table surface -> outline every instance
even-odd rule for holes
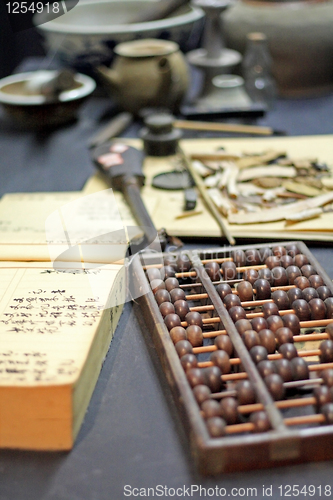
[[[226,488],[226,495],[236,498],[283,498],[281,487],[288,485],[314,485],[318,495],[313,498],[325,497],[325,485],[332,486],[333,462],[314,463],[243,473],[227,474],[214,478],[203,478],[196,473],[189,455],[185,434],[159,364],[156,352],[148,333],[139,328],[135,306],[127,302],[125,307],[75,445],[71,453],[39,453],[8,450],[0,450],[0,498],[14,500],[115,500],[136,496],[153,496],[153,491],[146,488],[157,488],[155,497],[220,498],[225,491],[214,488]],[[8,192],[55,191],[80,190],[94,169],[85,142],[107,118],[110,113],[110,103],[106,98],[96,96],[87,101],[80,111],[79,120],[51,132],[26,131],[10,124],[4,115],[0,113],[0,168],[1,176],[0,195]],[[284,131],[290,135],[332,134],[333,99],[331,95],[308,99],[277,101],[275,108],[256,123]],[[310,243],[310,249],[332,279],[333,275],[332,248]],[[140,126],[134,123],[123,136],[133,137]],[[197,492],[185,489],[192,485],[202,489]],[[218,137],[213,133],[203,137]]]

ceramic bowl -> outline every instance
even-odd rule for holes
[[[185,51],[196,47],[199,41],[203,25],[204,13],[201,9],[187,4],[170,17],[154,21],[135,23],[130,23],[129,21],[151,7],[151,3],[159,0],[123,0],[119,1],[107,0],[81,0],[75,7],[64,15],[49,21],[46,12],[34,15],[34,21],[44,36],[47,49],[52,51],[56,50],[58,59],[63,63],[80,71],[88,67],[104,64],[108,65],[112,62],[113,48],[119,43],[141,38],[160,38],[174,41]]]
[[[59,125],[75,119],[78,109],[86,98],[94,91],[96,84],[94,80],[88,76],[76,73],[74,76],[74,87],[59,94],[56,99],[50,100],[43,95],[36,92],[31,94],[27,90],[29,84],[36,76],[36,72],[27,72],[12,75],[0,80],[0,102],[9,116],[24,127],[36,127],[41,128]],[[46,71],[42,73],[49,74],[51,78],[57,72],[53,71]]]

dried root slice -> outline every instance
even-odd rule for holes
[[[297,213],[291,214],[290,214],[286,217],[286,221],[289,222],[298,222],[315,218],[319,217],[323,212],[322,208],[318,207],[319,208],[314,208],[302,211]]]
[[[304,183],[289,181],[283,181],[282,185],[288,191],[304,195],[308,197],[314,197],[319,195],[322,194],[322,190],[312,186],[310,186]]]
[[[243,157],[235,161],[240,169],[252,167],[268,163],[281,157],[286,157],[286,151],[280,151],[270,150],[260,155],[245,157]]]
[[[235,207],[229,198],[223,193],[218,189],[214,188],[210,189],[208,189],[207,192],[215,205],[220,212],[225,216],[227,216],[230,212],[235,211]]]
[[[239,173],[238,180],[239,182],[252,180],[261,177],[289,178],[295,177],[297,173],[296,169],[293,167],[273,165],[267,166],[261,166],[244,169]]]

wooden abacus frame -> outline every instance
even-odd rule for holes
[[[222,327],[226,329],[250,381],[254,384],[259,405],[265,409],[270,419],[272,430],[256,434],[227,435],[220,438],[210,436],[187,378],[147,280],[144,268],[158,264],[166,254],[145,254],[143,266],[139,256],[135,257],[133,263],[133,276],[137,299],[140,309],[140,316],[151,333],[160,361],[183,421],[189,440],[192,456],[201,474],[214,475],[224,472],[272,467],[295,463],[333,459],[333,425],[312,426],[304,425],[297,429],[286,425],[277,404],[273,400],[249,353],[235,327],[217,292],[213,283],[205,278],[202,260],[212,258],[224,258],[230,256],[232,251],[238,249],[242,250],[270,248],[280,245],[296,244],[301,253],[307,256],[309,262],[323,279],[326,286],[333,292],[333,284],[329,277],[303,242],[288,242],[251,245],[185,252],[189,257],[215,309],[214,314],[221,319]]]

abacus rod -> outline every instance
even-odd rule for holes
[[[222,375],[221,378],[223,382],[238,380],[242,380],[248,378],[248,377],[246,372],[243,372],[239,373],[235,373]],[[308,370],[311,372],[325,370],[323,369],[333,368],[333,362],[329,363],[321,363],[310,365],[308,365]]]
[[[325,419],[324,415],[320,414],[314,414],[312,415],[308,415],[295,417],[285,418],[283,421],[285,426],[292,426],[310,424],[320,424],[325,423]],[[248,423],[236,424],[226,426],[225,430],[227,434],[236,434],[246,432],[253,432],[255,429],[254,423],[249,422]]]
[[[197,347],[193,348],[193,354],[197,354],[217,351],[218,349],[216,345],[207,346]],[[298,351],[298,356],[303,357],[320,356],[321,352],[318,348],[317,350]],[[281,359],[283,358],[283,355],[279,353],[272,354],[268,354],[267,358],[271,361]],[[213,362],[209,361],[203,362],[198,362],[198,367],[200,368],[204,367],[213,366]],[[230,358],[230,365],[236,365],[241,363],[240,358]]]

